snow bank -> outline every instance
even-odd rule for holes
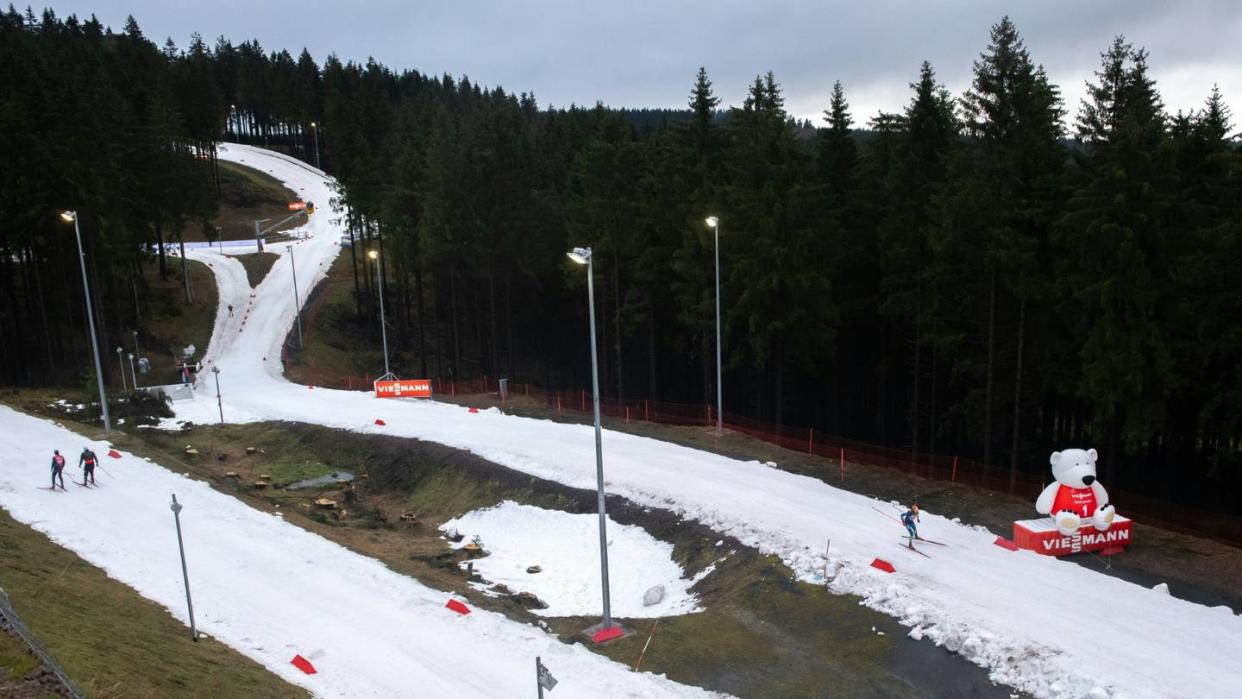
[[[455,530],[465,536],[458,548],[478,536],[488,556],[472,560],[476,571],[488,581],[502,584],[515,592],[530,592],[549,606],[534,613],[549,616],[587,616],[601,613],[598,518],[596,514],[574,514],[506,501],[497,506],[471,512],[443,524],[442,530]],[[610,577],[610,602],[613,616],[625,618],[648,618],[672,616],[699,611],[696,598],[688,589],[700,578],[686,579],[679,565],[672,560],[673,546],[652,537],[640,527],[620,524],[609,519],[607,525]],[[643,595],[653,585],[664,585],[664,601],[649,607],[643,604]],[[525,571],[532,565],[541,566],[541,572],[532,574]]]

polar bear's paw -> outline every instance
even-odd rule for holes
[[[1093,516],[1092,521],[1093,527],[1099,531],[1107,531],[1111,526],[1115,516],[1115,508],[1110,504],[1096,510]]]
[[[1054,518],[1057,527],[1061,534],[1066,536],[1070,536],[1077,533],[1082,523],[1081,518],[1074,512],[1070,510],[1061,510],[1055,513]]]

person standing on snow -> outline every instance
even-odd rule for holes
[[[919,504],[913,503],[910,508],[900,515],[900,520],[907,530],[910,540],[908,545],[913,549],[913,541],[919,538],[916,524],[919,520]]]
[[[227,307],[229,317],[233,317],[233,307],[230,303]]]
[[[95,484],[94,472],[97,460],[96,454],[85,446],[79,460],[79,468],[83,468],[83,484],[89,483],[93,485]]]
[[[56,486],[56,482],[59,477],[60,483],[60,489],[65,490],[63,478],[63,472],[66,462],[64,456],[60,454],[58,450],[54,450],[54,454],[51,464],[51,484],[50,489],[54,490]]]

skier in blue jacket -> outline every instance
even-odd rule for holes
[[[57,479],[59,479],[61,489],[65,490],[63,478],[63,473],[66,463],[65,457],[60,454],[58,450],[54,450],[54,455],[51,462],[51,484],[50,489],[55,490]]]
[[[913,549],[913,541],[919,538],[916,524],[919,520],[919,504],[913,503],[910,508],[900,515],[900,519],[902,523],[906,528],[910,540],[908,545]]]

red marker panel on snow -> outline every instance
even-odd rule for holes
[[[308,675],[317,674],[317,671],[309,661],[299,654],[296,654],[291,661],[290,663]]]
[[[382,419],[376,419],[374,422],[375,425],[380,426],[385,426],[386,422]]]
[[[111,449],[108,453],[109,457],[118,459],[121,458],[121,454],[115,449]]]
[[[624,636],[626,632],[620,627],[616,626],[613,626],[599,630],[590,639],[595,643],[600,643],[615,639]]]
[[[889,573],[894,573],[895,569],[892,564],[876,557],[871,564],[870,566]]]
[[[1018,546],[1012,541],[998,535],[994,543],[996,545],[1011,551],[1018,551]]]
[[[450,599],[445,606],[449,609],[462,615],[466,615],[470,613],[471,610],[464,604],[454,599]]]
[[[476,414],[480,412],[479,411],[477,407],[470,407],[468,411],[468,412],[472,414]]]

